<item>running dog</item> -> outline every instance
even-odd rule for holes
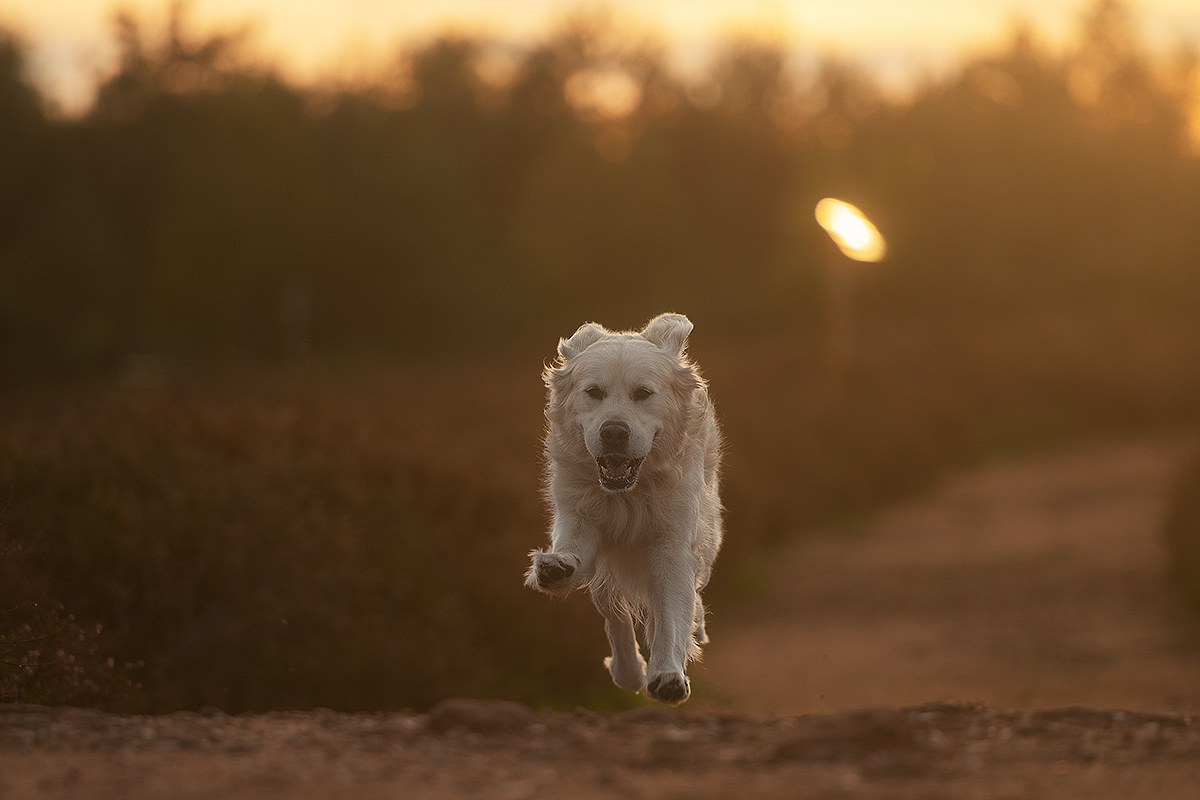
[[[708,642],[700,593],[707,583],[723,537],[718,484],[721,436],[706,384],[684,351],[693,324],[682,314],[663,314],[651,320],[641,332],[612,332],[595,323],[584,324],[568,339],[559,340],[557,361],[543,372],[549,395],[546,411],[546,495],[553,515],[549,549],[533,550],[525,584],[552,595],[586,587],[603,618],[613,654],[604,661],[616,685],[675,706],[691,695],[685,665],[700,655],[699,645]],[[643,658],[633,626],[641,622],[649,650],[649,665]]]

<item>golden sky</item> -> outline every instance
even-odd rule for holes
[[[946,66],[966,52],[999,44],[1018,20],[1030,21],[1052,44],[1071,34],[1088,0],[708,0],[609,0],[600,3],[545,0],[190,0],[190,16],[200,31],[249,22],[258,49],[294,76],[353,69],[448,27],[486,32],[517,44],[536,39],[578,9],[608,8],[622,24],[640,31],[655,31],[666,40],[677,67],[684,72],[701,69],[708,49],[732,28],[772,32],[798,51],[838,54],[862,62],[896,85]],[[147,20],[162,19],[166,3],[161,0],[0,0],[0,24],[17,29],[30,46],[36,80],[70,107],[85,104],[95,75],[107,69],[112,62],[111,21],[117,7],[134,10]],[[1200,44],[1200,0],[1128,0],[1145,36],[1154,45],[1174,48],[1185,42]]]

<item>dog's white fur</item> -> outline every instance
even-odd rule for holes
[[[699,645],[707,642],[700,591],[706,584],[723,535],[717,477],[721,451],[719,429],[704,379],[685,355],[686,339],[694,326],[684,315],[663,313],[638,332],[612,332],[592,322],[558,343],[558,361],[543,372],[549,395],[546,411],[547,496],[553,516],[549,550],[533,550],[526,585],[553,594],[586,587],[604,620],[613,655],[605,661],[615,683],[674,706],[691,694],[685,664],[700,655]],[[613,448],[613,434],[600,435],[605,423],[627,428],[627,437],[620,437],[635,481],[629,486],[602,483],[599,459]],[[648,667],[639,649],[633,622],[642,621],[650,654]],[[628,482],[629,468],[622,466],[618,483]]]

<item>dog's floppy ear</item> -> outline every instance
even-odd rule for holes
[[[591,345],[609,333],[604,327],[596,323],[585,323],[568,339],[560,339],[558,347],[558,353],[563,362],[568,361],[578,355]]]
[[[682,355],[686,345],[687,338],[693,328],[691,321],[684,315],[672,313],[664,313],[652,319],[641,333],[644,338],[671,354],[677,356]]]

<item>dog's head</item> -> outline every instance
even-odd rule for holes
[[[561,432],[580,441],[595,464],[600,487],[609,492],[630,491],[636,484],[642,463],[651,455],[659,438],[672,435],[681,424],[696,390],[703,385],[696,370],[684,356],[687,338],[693,326],[685,316],[665,313],[655,318],[640,332],[614,333],[592,322],[580,327],[569,339],[559,340],[559,362],[545,371],[551,398],[546,412],[552,425],[565,429]]]

